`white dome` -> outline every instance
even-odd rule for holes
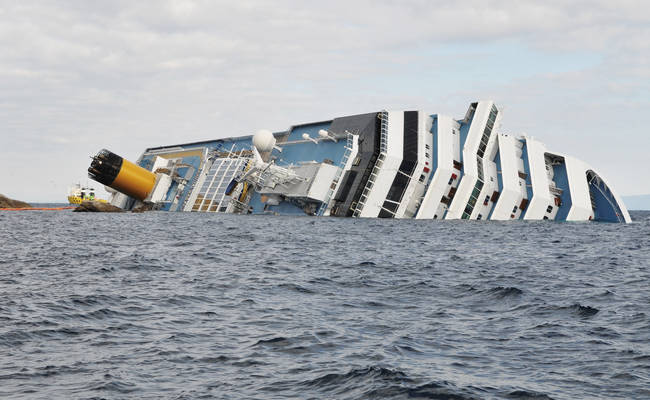
[[[260,152],[267,152],[272,150],[275,146],[276,140],[272,133],[268,130],[263,129],[256,132],[253,137],[252,142],[256,149]]]

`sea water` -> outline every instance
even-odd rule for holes
[[[642,399],[650,396],[650,212],[632,212],[633,224],[586,223],[434,221],[219,215],[198,213],[95,214],[64,211],[0,212],[0,399],[164,398],[169,399],[364,399]]]

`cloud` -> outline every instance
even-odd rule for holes
[[[278,130],[296,123],[385,108],[420,108],[462,116],[469,102],[479,98],[492,97],[509,110],[503,126],[514,131],[527,130],[560,149],[598,164],[605,157],[612,161],[606,173],[625,194],[650,192],[650,183],[639,184],[632,165],[644,159],[640,150],[626,148],[623,141],[608,155],[599,149],[622,115],[624,120],[618,129],[643,144],[650,117],[645,117],[650,90],[650,18],[649,5],[639,1],[548,1],[412,1],[298,2],[282,0],[276,2],[154,1],[89,2],[85,1],[0,2],[0,117],[3,141],[10,146],[0,149],[0,160],[12,147],[41,152],[70,175],[57,177],[63,194],[68,183],[84,176],[88,156],[104,146],[134,160],[145,147],[244,134],[263,127]],[[16,197],[44,200],[63,198],[53,191],[40,193],[36,168],[24,168],[13,178],[0,176]],[[76,138],[70,142],[47,148],[56,138]],[[36,183],[29,189],[22,183],[30,179]]]

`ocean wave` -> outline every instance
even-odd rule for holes
[[[611,224],[477,223],[319,218],[266,217],[154,212],[140,215],[81,215],[77,213],[4,215],[0,232],[2,277],[0,283],[0,398],[78,398],[423,399],[456,399],[647,398],[649,394],[643,376],[650,368],[650,353],[642,346],[649,341],[650,318],[647,308],[650,220],[624,226]]]

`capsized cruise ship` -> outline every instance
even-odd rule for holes
[[[127,210],[146,203],[159,210],[192,212],[274,214],[347,217],[386,218],[501,220],[534,220],[631,222],[627,209],[608,181],[591,166],[566,154],[548,150],[542,142],[525,135],[512,135],[499,132],[502,110],[491,101],[480,101],[471,104],[462,119],[424,111],[381,111],[292,126],[288,130],[274,133],[262,130],[251,136],[234,137],[146,149],[134,164],[107,150],[102,150],[94,157],[88,172],[91,178],[105,185],[113,194],[110,203]]]

